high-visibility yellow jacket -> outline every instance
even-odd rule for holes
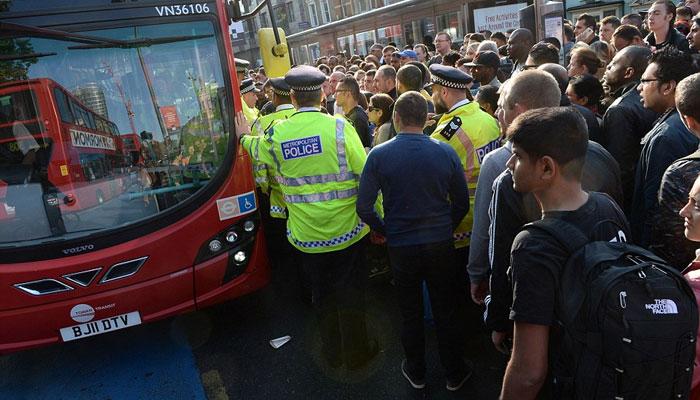
[[[432,102],[432,97],[425,89],[421,89],[419,93],[423,96],[426,101]]]
[[[256,184],[260,187],[262,191],[269,194],[270,198],[270,216],[277,218],[286,218],[286,208],[282,194],[279,188],[279,185],[275,179],[274,170],[269,169],[266,164],[254,161],[253,165]],[[291,104],[284,104],[277,107],[275,112],[261,117],[254,123],[250,134],[256,136],[260,136],[273,132],[269,129],[276,124],[287,119],[297,111],[294,108]]]
[[[250,108],[241,96],[242,111],[245,117],[249,124],[253,124],[259,116],[259,112],[256,107]]]
[[[287,231],[288,240],[299,250],[308,253],[322,253],[341,250],[357,242],[369,232],[369,228],[360,220],[355,211],[359,179],[366,160],[366,154],[362,144],[352,125],[343,119],[323,114],[312,108],[302,108],[286,120],[273,125],[270,133],[264,136],[243,136],[240,142],[253,158],[267,165],[274,172],[288,210]]]
[[[452,146],[460,157],[468,185],[470,196],[470,211],[454,232],[455,248],[469,246],[473,222],[474,196],[481,163],[486,154],[500,146],[498,124],[494,118],[480,109],[478,103],[465,100],[454,105],[452,109],[441,117],[431,137],[447,143]]]

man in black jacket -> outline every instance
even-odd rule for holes
[[[655,221],[652,226],[651,247],[656,253],[680,270],[684,269],[695,256],[696,243],[689,240],[684,236],[684,219],[679,216],[679,211],[686,204],[692,184],[700,173],[700,149],[690,155],[673,162],[664,173],[659,190],[657,211],[654,215]],[[700,137],[700,81],[700,72],[686,78],[679,83],[675,96],[676,106],[684,124],[696,137]]]
[[[642,140],[642,150],[636,170],[632,207],[630,220],[634,242],[645,247],[650,244],[651,229],[658,204],[657,196],[662,177],[667,167],[676,160],[693,152],[698,148],[698,139],[685,127],[675,106],[675,93],[677,84],[693,72],[691,57],[671,45],[653,54],[638,87],[644,106],[662,114],[652,129]]]
[[[604,115],[602,127],[602,136],[600,142],[618,162],[620,168],[622,188],[624,199],[621,205],[623,209],[629,215],[634,187],[634,176],[641,149],[640,141],[652,127],[659,113],[644,107],[641,102],[640,94],[636,89],[642,74],[647,66],[649,57],[651,53],[648,48],[640,46],[628,46],[616,54],[607,68],[603,78],[614,100]]]
[[[684,36],[674,28],[674,23],[676,15],[676,6],[671,0],[656,0],[648,10],[647,19],[647,24],[651,32],[646,36],[645,41],[652,49],[652,51],[657,51],[668,46],[673,46],[682,51],[687,52],[689,48],[688,42]]]

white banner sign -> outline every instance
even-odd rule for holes
[[[476,9],[473,11],[475,30],[477,32],[488,30],[492,32],[504,32],[509,29],[516,29],[520,27],[519,20],[519,10],[527,6],[527,3],[520,3],[515,4],[493,7]]]
[[[229,31],[233,38],[233,39],[237,39],[239,34],[240,35],[241,35],[245,32],[244,29],[243,23],[241,21],[237,21],[232,23],[229,25]]]
[[[116,150],[114,139],[110,137],[74,130],[70,130],[71,139],[73,147],[79,147],[99,149],[110,150]]]

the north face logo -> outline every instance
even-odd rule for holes
[[[647,310],[651,310],[653,314],[678,314],[677,304],[673,300],[667,299],[655,299],[655,303],[650,304],[646,304],[645,307]]]

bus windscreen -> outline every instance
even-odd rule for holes
[[[24,36],[1,39],[14,56],[0,61],[0,246],[20,246],[114,229],[149,219],[180,205],[202,191],[222,169],[230,149],[224,75],[213,23],[208,20],[166,24],[131,26],[72,33],[100,39],[105,43],[80,44],[69,35],[32,35],[29,29]]]

